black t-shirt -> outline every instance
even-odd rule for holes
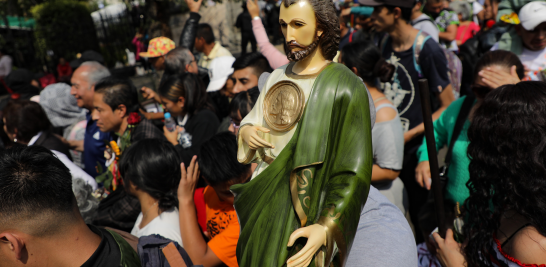
[[[404,131],[404,133],[423,122],[419,89],[418,87],[419,73],[415,67],[414,52],[412,48],[402,52],[395,52],[392,48],[392,41],[390,37],[386,42],[383,48],[382,54],[386,61],[395,66],[395,73],[390,81],[385,83],[381,83],[381,87],[386,97],[397,107],[401,120]],[[434,96],[440,93],[438,86],[442,88],[447,87],[450,83],[448,75],[447,60],[442,48],[433,39],[429,38],[424,44],[419,57],[419,64],[423,78],[428,78],[429,89]],[[418,140],[415,144],[407,144],[405,148],[405,154],[412,153],[418,148],[422,140]]]
[[[121,262],[121,254],[120,249],[117,243],[111,234],[107,230],[90,225],[88,225],[91,231],[100,236],[101,240],[99,246],[93,254],[81,267],[119,267]]]

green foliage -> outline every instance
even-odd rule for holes
[[[53,51],[56,57],[63,56],[69,60],[73,59],[75,55],[89,49],[99,51],[95,27],[86,4],[73,0],[56,0],[46,2],[42,4],[34,6],[31,11],[36,21],[36,26],[35,33],[37,56],[43,58],[47,58],[47,50]]]

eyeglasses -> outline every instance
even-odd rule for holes
[[[235,123],[232,118],[231,120],[230,118],[230,122],[236,131],[237,130],[240,128],[240,121],[239,123]]]

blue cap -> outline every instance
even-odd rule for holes
[[[166,119],[170,119],[171,118],[171,114],[167,112],[165,113],[164,114],[164,118]]]

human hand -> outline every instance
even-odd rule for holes
[[[247,8],[250,14],[251,18],[253,18],[257,16],[259,16],[260,11],[259,8],[258,4],[253,0],[247,0]]]
[[[191,162],[189,166],[186,171],[185,163],[181,163],[180,168],[181,166],[181,177],[177,192],[179,200],[186,201],[193,201],[193,199],[197,183],[200,176],[199,166],[197,162],[197,156],[193,156]]]
[[[506,73],[506,72],[496,68],[492,67],[488,67],[484,69],[479,72],[479,76],[481,77],[483,82],[492,88],[497,88],[503,85],[510,84],[515,84],[521,81],[519,78],[516,71],[516,66],[512,66],[510,69],[510,73]]]
[[[196,0],[198,1],[192,0],[186,0],[186,3],[190,11],[191,12],[198,13],[203,0]]]
[[[303,237],[308,238],[306,245],[297,253],[287,260],[287,267],[304,267],[308,266],[314,257],[315,253],[322,247],[320,246],[326,246],[326,232],[324,226],[317,224],[313,224],[313,225],[297,229],[291,235],[288,242],[288,247],[291,247],[298,238]]]
[[[443,267],[461,267],[465,266],[466,261],[463,254],[461,252],[461,244],[457,243],[454,239],[452,230],[448,229],[446,233],[446,238],[442,239],[438,233],[433,233],[433,237],[436,243],[437,248],[436,251],[436,256],[440,262]]]
[[[431,186],[431,174],[429,161],[421,161],[417,166],[415,170],[416,180],[418,184],[422,187],[428,189],[426,190],[430,190]]]
[[[145,99],[154,99],[156,97],[156,93],[150,88],[146,87],[142,87],[141,89],[141,93]]]
[[[260,131],[266,133],[270,132],[270,130],[266,128],[258,126],[243,126],[245,127],[239,129],[241,137],[242,137],[244,142],[246,142],[250,149],[255,150],[259,148],[274,148],[274,146],[266,141],[258,135],[258,131]]]
[[[144,109],[140,108],[139,107],[139,111],[147,120],[151,120],[152,118],[151,114],[153,113],[146,112]]]
[[[351,8],[346,8],[341,11],[341,16],[347,16],[351,14]]]
[[[176,145],[180,144],[178,142],[178,133],[182,131],[183,128],[177,125],[175,131],[171,132],[168,130],[166,126],[165,125],[163,129],[164,131],[164,135],[167,140],[172,144],[176,146]]]

